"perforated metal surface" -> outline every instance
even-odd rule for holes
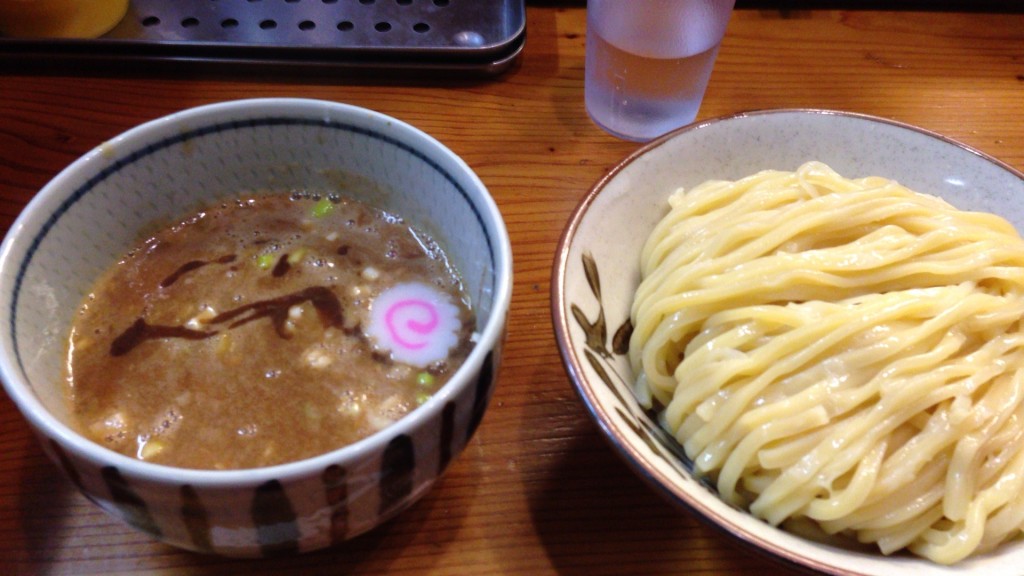
[[[523,25],[522,3],[502,0],[133,0],[128,15],[107,37],[160,42],[181,42],[244,45],[271,45],[279,47],[340,47],[366,49],[421,49],[478,50],[499,49],[519,33]]]
[[[0,57],[10,53],[61,54],[82,58],[206,60],[216,62],[281,62],[327,66],[455,68],[500,73],[521,51],[525,35],[525,0],[132,0],[127,15],[115,29],[99,39],[83,40],[0,39]]]

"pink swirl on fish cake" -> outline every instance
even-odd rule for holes
[[[385,320],[387,329],[392,341],[403,347],[416,350],[424,348],[430,344],[430,336],[440,323],[437,308],[432,302],[423,299],[413,298],[408,298],[396,302],[385,310]],[[425,316],[425,320],[419,321],[420,316]]]
[[[402,283],[385,290],[373,301],[367,334],[374,340],[379,349],[389,351],[394,360],[419,367],[423,367],[446,358],[451,350],[457,343],[461,325],[458,308],[452,304],[447,294],[426,284],[416,283]]]

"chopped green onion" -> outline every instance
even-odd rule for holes
[[[434,376],[427,372],[420,372],[417,376],[417,383],[421,386],[429,386],[433,385],[435,381]]]
[[[287,262],[293,265],[298,264],[302,260],[308,250],[304,247],[300,247],[291,253],[287,257]]]
[[[257,258],[256,263],[258,267],[262,270],[267,270],[273,267],[275,263],[275,254],[265,253],[267,254],[260,254]]]
[[[316,202],[312,209],[312,217],[321,218],[326,216],[333,211],[334,207],[333,202],[329,198],[325,197]]]
[[[416,402],[421,405],[428,401],[431,397],[431,394],[423,392],[418,392],[416,395]]]

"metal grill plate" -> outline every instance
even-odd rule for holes
[[[502,72],[519,55],[525,40],[525,0],[131,0],[128,14],[117,27],[101,38],[86,40],[0,38],[0,58],[65,55],[76,59],[155,60],[163,59],[217,62],[303,64],[324,67],[381,67],[471,70],[492,73]]]

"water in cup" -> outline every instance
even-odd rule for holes
[[[734,0],[588,0],[588,11],[585,85],[587,110],[593,120],[606,131],[625,139],[646,141],[693,121],[697,114],[733,6]]]

